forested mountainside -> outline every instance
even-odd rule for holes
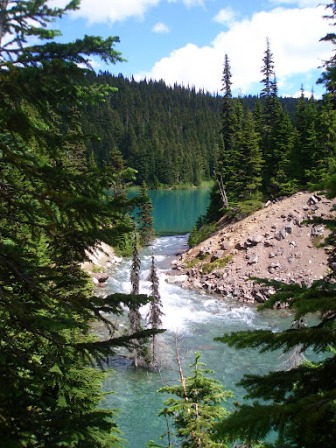
[[[95,107],[87,108],[83,114],[84,130],[98,136],[100,140],[91,139],[90,146],[98,166],[111,159],[111,151],[120,150],[127,166],[138,170],[137,183],[145,182],[151,186],[190,183],[197,185],[202,181],[210,179],[218,156],[219,120],[220,99],[209,94],[178,86],[168,87],[164,82],[144,81],[138,82],[125,78],[121,75],[117,77],[106,73],[99,75],[96,81],[117,87],[118,91],[111,93],[108,101]]]
[[[161,185],[173,185],[185,183],[196,185],[213,178],[216,163],[218,159],[221,145],[221,118],[223,97],[176,84],[172,87],[168,86],[162,81],[140,81],[130,80],[122,75],[116,76],[106,73],[100,73],[93,81],[102,84],[107,84],[119,89],[111,93],[107,101],[94,106],[86,106],[83,112],[83,130],[91,137],[88,144],[88,152],[93,154],[98,167],[112,160],[116,150],[121,152],[127,166],[137,169],[137,183],[141,184],[144,180],[151,188]],[[293,98],[279,98],[283,108],[293,120],[298,100]],[[255,110],[259,98],[250,95],[239,99],[247,110]]]

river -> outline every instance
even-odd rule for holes
[[[187,249],[187,235],[158,237],[151,248],[144,249],[141,253],[141,293],[149,293],[150,284],[147,280],[153,251],[160,282],[160,292],[163,305],[163,327],[167,330],[160,338],[160,355],[162,359],[162,366],[159,373],[137,370],[116,358],[111,361],[110,370],[104,385],[105,391],[114,391],[114,395],[107,395],[105,402],[106,406],[120,409],[117,420],[128,448],[144,448],[151,438],[158,442],[165,431],[165,420],[157,415],[167,397],[156,392],[163,385],[177,383],[178,376],[174,353],[174,339],[177,334],[186,373],[194,357],[195,350],[202,353],[201,361],[214,371],[214,376],[228,389],[232,390],[235,395],[232,401],[227,404],[228,408],[233,408],[232,402],[241,400],[245,391],[235,385],[245,373],[262,373],[278,367],[284,360],[279,353],[263,354],[249,350],[234,350],[221,343],[214,341],[214,337],[230,332],[245,329],[267,328],[275,331],[289,326],[292,319],[286,315],[286,311],[261,313],[257,312],[255,307],[248,307],[233,301],[222,301],[215,297],[180,288],[165,281],[168,272],[171,268],[171,262],[179,251]],[[111,268],[109,281],[103,292],[130,292],[130,259],[125,259],[115,268]],[[146,307],[141,313],[146,316]]]

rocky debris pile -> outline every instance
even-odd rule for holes
[[[336,253],[332,247],[322,248],[321,244],[331,232],[321,223],[316,223],[315,218],[335,219],[334,202],[316,194],[301,192],[287,198],[265,204],[265,207],[252,215],[236,223],[224,226],[209,239],[181,255],[173,263],[174,273],[169,281],[174,282],[174,276],[183,287],[200,290],[219,295],[233,297],[240,301],[254,303],[262,303],[275,292],[274,288],[256,283],[253,277],[270,279],[286,283],[290,282],[309,285],[315,280],[325,276],[329,268],[336,269]]]

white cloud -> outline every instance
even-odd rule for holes
[[[266,36],[270,39],[271,50],[274,57],[275,69],[279,86],[286,91],[288,78],[293,75],[302,74],[302,76],[321,65],[321,61],[329,58],[331,53],[330,45],[318,41],[328,31],[328,23],[321,17],[324,13],[324,7],[317,8],[295,9],[277,8],[269,12],[257,12],[251,18],[232,22],[228,31],[220,32],[209,46],[199,47],[190,43],[183,47],[174,51],[168,56],[155,63],[150,72],[137,74],[137,78],[144,77],[155,79],[163,79],[171,85],[175,82],[192,85],[214,92],[221,89],[220,82],[223,68],[224,54],[228,54],[231,65],[233,88],[247,94],[253,85],[260,82],[262,61],[266,47]],[[299,89],[300,85],[293,88]]]
[[[69,2],[69,0],[48,0],[49,6],[51,7],[55,7],[64,8]]]
[[[80,10],[72,14],[75,16],[86,19],[90,24],[97,23],[112,23],[125,20],[132,17],[143,19],[144,16],[147,10],[159,4],[161,0],[82,0]]]
[[[235,19],[236,15],[235,11],[231,8],[229,7],[227,8],[221,9],[218,14],[214,17],[214,21],[224,25],[230,23]]]
[[[143,19],[147,11],[151,8],[160,4],[164,0],[81,0],[79,11],[69,13],[73,17],[86,19],[89,24],[100,23],[113,23],[119,21],[123,21],[133,17],[140,19]],[[168,0],[168,3],[176,3],[180,1],[187,7],[189,8],[197,6],[205,7],[205,0]],[[50,6],[59,7],[64,7],[71,0],[49,0]]]
[[[200,48],[193,44],[189,43],[184,47],[172,52],[168,57],[164,58],[157,62],[149,73],[139,73],[135,75],[135,79],[139,80],[145,77],[159,80],[164,79],[166,83],[173,85],[175,83],[193,86],[194,85],[199,88],[205,87],[209,84],[215,86],[221,77],[221,71],[215,70],[209,73],[209,67],[213,68],[217,64],[216,57],[216,51],[210,47],[204,47]],[[220,61],[218,61],[220,66]]]
[[[158,22],[153,26],[152,31],[156,33],[169,33],[170,31],[169,27],[164,23],[162,22]]]
[[[316,0],[269,0],[269,4],[270,3],[274,5],[293,5],[300,8],[316,7],[320,5],[322,1]]]
[[[200,6],[204,6],[204,0],[181,0],[184,5],[188,7]],[[180,0],[168,0],[168,3],[176,3]]]
[[[204,1],[202,0],[183,0],[183,4],[188,7],[199,6],[204,6]]]

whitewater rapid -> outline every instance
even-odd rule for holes
[[[152,246],[141,250],[140,293],[150,294],[150,283],[148,279],[153,253],[159,281],[159,289],[164,312],[162,327],[167,331],[159,336],[161,368],[159,372],[152,372],[140,369],[134,369],[130,364],[117,357],[111,360],[109,373],[104,386],[105,391],[114,391],[113,395],[107,395],[105,402],[106,406],[120,409],[117,421],[127,442],[127,447],[136,448],[146,447],[148,440],[153,439],[159,441],[166,428],[164,419],[157,417],[167,396],[163,396],[156,391],[164,385],[177,383],[179,377],[177,372],[174,343],[177,339],[186,375],[196,351],[201,353],[201,360],[214,372],[214,376],[228,389],[234,391],[234,397],[228,407],[233,406],[233,402],[242,399],[244,391],[236,385],[240,378],[246,373],[261,374],[276,368],[280,364],[279,353],[263,354],[250,350],[235,350],[213,339],[226,333],[242,330],[269,329],[276,331],[289,324],[289,317],[271,312],[260,314],[254,306],[245,306],[235,301],[224,300],[212,295],[203,294],[174,285],[165,281],[172,269],[172,262],[178,254],[187,249],[187,235],[162,237],[155,239]],[[106,294],[120,292],[127,293],[131,291],[130,277],[131,259],[123,259],[120,264],[111,266],[106,288],[102,288],[102,293]],[[142,307],[141,312],[145,322],[148,307]],[[127,308],[122,326],[127,326]]]

